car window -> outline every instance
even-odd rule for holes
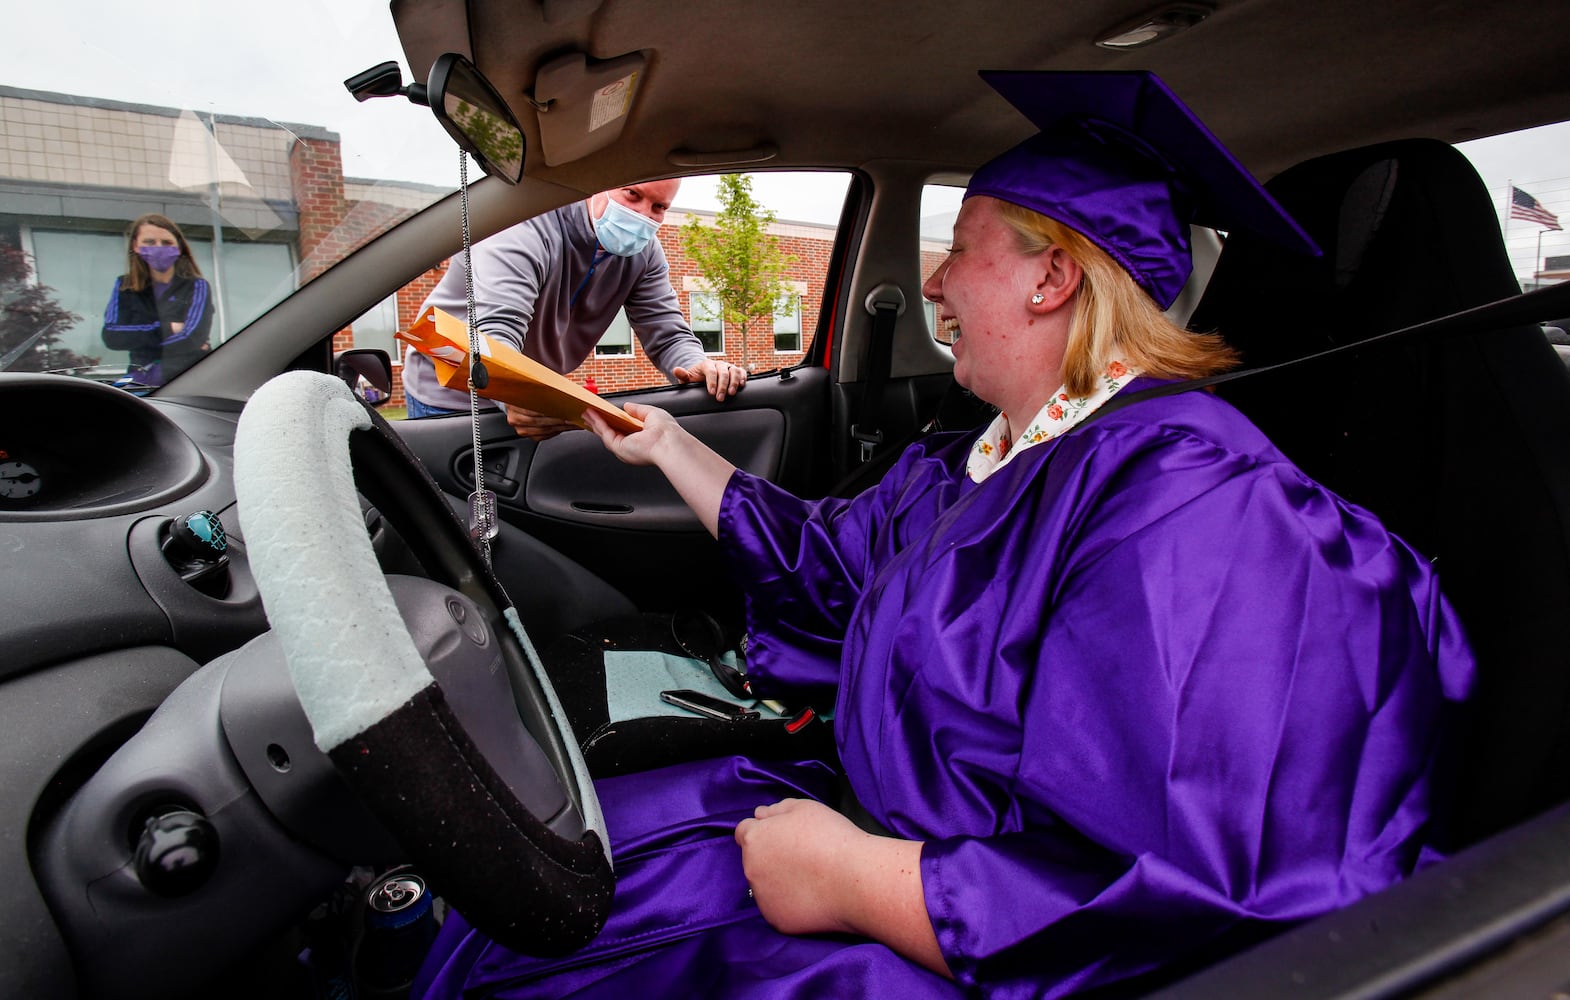
[[[1563,122],[1457,144],[1458,148],[1477,169],[1495,204],[1511,265],[1524,290],[1570,280],[1570,224],[1570,165],[1565,154],[1570,148],[1570,122]]]
[[[920,209],[919,248],[922,282],[926,281],[946,257],[951,244],[954,224],[964,192],[963,186],[946,184],[930,183],[923,187]],[[938,326],[935,304],[923,298],[922,303],[928,331],[940,343],[950,347],[950,342]]]
[[[656,236],[667,259],[676,306],[702,344],[706,355],[738,364],[755,373],[794,366],[805,359],[822,309],[828,264],[850,177],[847,172],[795,171],[732,175],[744,181],[755,219],[766,222],[758,238],[772,243],[777,258],[773,296],[760,293],[756,312],[743,316],[733,304],[728,311],[720,292],[727,291],[735,302],[744,268],[738,263],[727,277],[724,261],[706,263],[691,251],[688,237],[693,226],[708,229],[728,225],[724,175],[686,177]],[[591,354],[568,377],[602,394],[666,386],[668,378],[654,366],[623,310],[604,333]],[[424,300],[452,262],[445,260],[398,292],[396,311],[405,330],[419,314]],[[396,419],[405,412],[400,372],[395,370],[394,394],[383,414]],[[740,206],[729,213],[741,220]]]
[[[1525,291],[1570,280],[1570,173],[1570,166],[1551,166],[1565,162],[1564,151],[1570,150],[1570,122],[1561,122],[1455,144],[1476,169],[1493,200],[1513,270]],[[924,281],[938,265],[952,235],[952,227],[964,188],[943,183],[924,186],[920,212],[920,253]],[[1214,264],[1215,252],[1196,252],[1195,267],[1203,280],[1206,268]],[[1549,332],[1551,337],[1570,344],[1570,316]],[[922,302],[930,332],[941,341],[932,302]]]
[[[705,353],[758,372],[790,367],[804,360],[822,307],[828,262],[850,175],[835,171],[807,172],[757,172],[734,176],[743,180],[756,218],[769,221],[760,235],[777,251],[776,296],[762,296],[755,314],[744,317],[724,304],[721,288],[729,280],[734,303],[741,267],[728,278],[715,264],[706,264],[691,249],[688,235],[692,227],[728,226],[725,174],[685,178],[657,235],[667,259],[677,306],[704,346]],[[616,343],[613,349],[600,348],[568,377],[604,393],[642,389],[668,384],[664,375],[653,366],[632,328],[613,327],[605,335]],[[731,213],[741,219],[739,204]]]

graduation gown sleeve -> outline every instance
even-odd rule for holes
[[[748,627],[748,673],[758,690],[774,694],[794,693],[827,705],[839,680],[843,638],[866,581],[903,543],[913,526],[927,523],[943,501],[939,494],[960,488],[947,462],[933,457],[934,446],[953,445],[958,435],[936,435],[927,445],[910,448],[879,484],[856,497],[803,500],[758,477],[738,470],[729,481],[719,512],[719,539],[733,578],[743,587]]]

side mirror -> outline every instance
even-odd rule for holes
[[[516,184],[521,178],[524,159],[525,141],[523,132],[504,100],[468,59],[455,53],[446,53],[437,58],[431,69],[425,95],[434,114],[446,130],[464,150],[474,158],[485,172],[510,184]]]
[[[354,393],[374,407],[384,406],[391,397],[392,389],[392,366],[388,353],[380,349],[352,349],[337,353],[335,357],[335,372],[349,387]]]

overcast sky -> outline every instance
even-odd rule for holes
[[[9,46],[0,84],[325,127],[342,136],[345,173],[351,176],[456,185],[457,151],[428,111],[396,98],[356,104],[342,80],[381,61],[403,59],[384,0],[276,0],[261,6],[224,0],[166,0],[154,8],[115,0],[34,0],[8,4],[4,26],[10,37],[28,42]],[[1531,193],[1570,227],[1570,122],[1511,137],[1497,137],[1463,145],[1500,206],[1510,181]],[[763,173],[754,180],[754,194],[781,219],[835,223],[845,186],[842,179],[772,178]],[[1539,227],[1517,220],[1506,223],[1507,240],[1519,273],[1530,273]],[[713,185],[690,179],[682,188],[678,208],[714,209]],[[1544,255],[1570,253],[1570,233],[1546,233],[1541,245]]]

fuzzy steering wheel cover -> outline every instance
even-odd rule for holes
[[[571,773],[556,776],[580,797],[588,830],[579,841],[558,836],[524,808],[464,733],[404,625],[372,548],[355,488],[348,441],[356,430],[394,436],[337,378],[316,372],[288,372],[262,385],[245,408],[236,435],[234,474],[241,526],[269,622],[285,653],[290,674],[317,743],[425,873],[433,888],[499,942],[526,954],[557,954],[580,947],[603,926],[614,885],[593,786],[547,682],[542,682],[555,718],[540,720],[566,742]],[[408,489],[436,492],[410,456]],[[511,607],[505,617],[534,659]],[[455,544],[473,547],[454,531]]]

